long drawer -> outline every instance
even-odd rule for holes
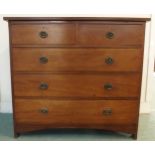
[[[39,71],[41,72],[48,71],[100,71],[140,71],[142,66],[141,67],[142,61],[142,53],[141,49],[107,49],[101,48],[103,49],[91,48],[13,48],[12,55],[13,53],[13,71]]]
[[[92,97],[137,97],[139,96],[140,86],[140,74],[93,74],[95,75],[89,74],[15,74],[14,77],[14,95],[17,96],[23,96],[44,97],[48,97],[46,96],[55,97],[85,97],[83,98]]]
[[[17,123],[26,124],[37,124],[42,125],[51,124],[55,125],[55,127],[59,126],[63,127],[70,126],[74,127],[82,125],[85,126],[106,125],[126,125],[130,124],[135,125],[137,121],[138,109],[138,101],[136,100],[123,100],[119,101],[115,100],[74,100],[47,100],[49,99],[44,100],[34,99],[35,100],[29,99],[16,99],[15,102],[15,113],[16,121]]]

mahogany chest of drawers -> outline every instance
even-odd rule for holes
[[[34,18],[6,17],[4,19],[9,21],[10,45],[12,84],[13,109],[14,119],[14,128],[15,136],[21,133],[45,129],[56,128],[84,128],[99,129],[124,132],[129,133],[136,139],[137,134],[140,96],[143,59],[145,24],[148,19],[140,18],[105,18],[77,17],[71,18],[67,17],[49,18],[44,17],[40,18]]]

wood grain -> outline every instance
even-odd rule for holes
[[[120,103],[120,101],[110,100],[93,101],[89,100],[79,101],[74,100],[70,101],[47,100],[42,100],[36,99],[34,100],[16,99],[15,103],[16,111],[15,109],[16,114],[17,124],[21,123],[24,124],[32,124],[37,125],[35,124],[44,125],[51,124],[55,125],[55,127],[60,125],[61,127],[72,126],[84,126],[82,127],[89,125],[93,127],[95,127],[95,125],[115,125],[113,124],[120,125],[126,125],[137,124],[136,120],[138,109],[138,103],[135,99],[135,101],[122,100]],[[112,110],[112,114],[110,115],[104,115],[102,111],[109,108],[113,109]],[[46,108],[48,109],[48,113],[41,113],[39,109]]]
[[[85,17],[28,17],[4,17],[4,20],[9,20],[10,49],[11,63],[12,98],[13,104],[14,128],[15,136],[24,132],[55,128],[85,128],[98,129],[130,133],[135,137],[137,137],[139,107],[140,99],[141,79],[143,60],[145,28],[145,23],[151,18],[139,18]],[[47,37],[41,39],[40,32],[47,32]],[[111,65],[104,62],[108,58],[112,58],[113,62]],[[44,64],[40,62],[41,56],[48,60]],[[108,112],[112,111],[111,115],[102,115],[105,110]],[[106,34],[110,32],[112,37],[108,38]]]
[[[14,90],[15,96],[22,96],[43,97],[47,96],[54,97],[104,97],[139,97],[140,78],[139,74],[129,74],[125,75],[115,74],[108,75],[110,74],[102,75],[91,75],[85,74],[87,75],[65,74],[18,74],[14,76]],[[49,85],[47,90],[43,90],[39,88],[41,83],[45,83]],[[105,90],[104,85],[110,83],[114,87],[110,90]]]
[[[28,21],[26,22],[31,21],[119,21],[130,22],[128,21],[133,22],[142,22],[149,21],[152,19],[150,18],[137,18],[133,17],[135,18],[129,17],[5,17],[2,19],[10,21],[19,21],[17,22]]]
[[[117,25],[113,24],[109,25],[102,23],[104,24],[83,24],[81,23],[79,27],[79,32],[78,37],[79,35],[79,44],[85,45],[87,44],[92,45],[96,45],[101,46],[101,45],[113,47],[124,45],[128,46],[131,45],[142,45],[144,41],[144,29],[145,25]],[[106,35],[108,32],[112,32],[114,35],[112,39],[108,39],[106,36]]]
[[[116,72],[127,71],[131,72],[132,71],[137,72],[141,70],[142,66],[142,57],[143,53],[141,49],[106,49],[86,48],[34,48],[13,48],[12,55],[13,53],[13,71],[15,72],[19,71],[36,72],[36,71],[43,72],[51,71],[52,72],[62,72],[66,71],[69,72],[82,71],[107,72]],[[49,60],[48,61],[47,63],[41,63],[40,60],[41,57],[45,57]],[[113,59],[113,63],[111,64],[107,64],[106,61],[107,57]]]
[[[12,25],[11,28],[11,35],[15,37],[12,38],[12,44],[50,44],[75,44],[76,38],[76,28],[75,24],[70,23],[68,24],[58,24],[54,23],[56,24],[42,24],[34,25],[30,24],[20,25]],[[40,31],[47,32],[48,36],[47,38],[41,38],[39,35]]]

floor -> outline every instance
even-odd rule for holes
[[[133,141],[129,134],[119,133],[110,132],[94,130],[80,130],[76,129],[72,130],[53,130],[47,131],[37,132],[26,134],[24,134],[19,137],[15,139],[13,136],[13,130],[12,115],[10,114],[0,114],[0,141],[48,141]],[[147,140],[151,141],[155,140],[155,113],[150,113],[152,114],[141,114],[140,116],[138,134],[138,139],[136,140],[143,141],[147,141]]]

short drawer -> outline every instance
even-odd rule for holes
[[[14,77],[14,92],[15,96],[23,96],[44,97],[74,97],[78,98],[80,97],[85,98],[106,97],[139,97],[140,89],[140,74],[107,74],[103,75],[81,74],[30,74],[15,74]]]
[[[13,48],[12,52],[13,58],[13,71],[39,71],[43,72],[50,71],[68,71],[66,72],[73,71],[96,71],[94,72],[101,71],[137,71],[141,72],[142,68],[142,57],[143,53],[141,49],[109,49],[79,48],[26,48]]]
[[[11,31],[12,39],[11,37],[12,44],[17,44],[40,45],[46,45],[51,44],[49,45],[66,44],[75,44],[76,37],[75,35],[76,33],[75,28],[76,28],[75,24],[71,23],[59,23],[47,24],[41,23],[31,24],[30,22],[27,24],[25,24],[11,25]]]
[[[128,24],[114,23],[110,24],[102,23],[98,24],[94,23],[89,23],[87,24],[81,24],[79,27],[79,43],[82,45],[91,45],[89,46],[95,45],[112,47],[116,46],[120,46],[139,45],[143,45],[144,39],[144,34],[145,26],[142,24]]]
[[[15,118],[17,123],[24,124],[36,124],[43,125],[50,124],[55,126],[53,127],[77,127],[81,126],[85,127],[89,126],[94,127],[100,125],[100,126],[105,125],[130,125],[128,124],[136,125],[137,121],[138,109],[138,101],[134,100],[97,100],[93,101],[89,100],[52,100],[44,99],[46,100],[40,99],[42,100],[36,99],[16,99],[15,102]]]

